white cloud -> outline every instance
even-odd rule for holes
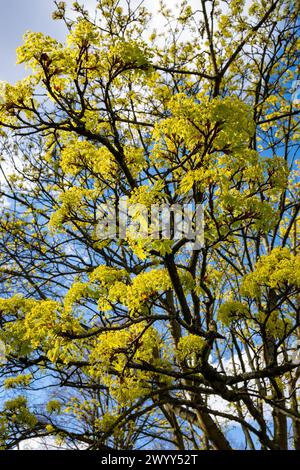
[[[22,441],[15,447],[11,450],[82,450],[86,449],[89,445],[82,443],[75,445],[70,445],[58,443],[55,438],[51,436],[45,437],[39,437],[27,439]]]
[[[65,448],[57,445],[54,438],[50,437],[46,437],[48,438],[33,438],[22,441],[18,446],[13,449],[14,450],[62,450]]]

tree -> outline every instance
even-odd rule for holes
[[[132,1],[99,0],[95,18],[75,1],[76,20],[70,20],[64,2],[56,2],[55,19],[64,21],[68,34],[65,45],[41,33],[26,33],[24,43],[18,50],[18,62],[27,64],[30,73],[20,83],[4,85],[0,110],[2,153],[15,171],[2,175],[1,192],[3,203],[0,226],[1,338],[8,354],[1,370],[2,397],[1,426],[2,447],[8,450],[27,437],[52,436],[73,447],[82,445],[92,449],[170,448],[185,449],[275,449],[300,448],[299,365],[296,349],[299,332],[300,285],[299,224],[299,168],[296,163],[299,101],[291,86],[299,76],[298,3],[284,0],[259,1],[201,1],[195,10],[184,0],[175,13],[162,4],[163,31],[152,32],[149,12]],[[143,204],[147,209],[156,204],[202,204],[205,221],[204,246],[192,249],[188,239],[138,237],[129,229],[125,239],[103,237],[99,231],[99,209],[102,203],[114,208],[125,195],[129,204]],[[230,439],[229,430],[238,429],[237,440]],[[138,210],[132,219],[141,219]]]

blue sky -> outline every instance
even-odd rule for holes
[[[24,67],[16,65],[16,55],[15,51],[18,46],[22,44],[22,37],[27,30],[40,31],[60,39],[65,37],[66,30],[62,22],[51,20],[51,14],[53,10],[53,0],[1,0],[0,30],[0,80],[14,82],[24,76]]]
[[[62,21],[52,21],[51,14],[55,8],[54,4],[54,0],[0,0],[1,13],[0,18],[0,80],[7,81],[12,83],[20,79],[24,76],[24,67],[16,64],[16,48],[22,44],[22,39],[24,34],[27,30],[38,31],[42,32],[62,41],[65,39],[67,31]],[[159,0],[144,0],[144,4],[153,14],[152,27],[158,29],[162,29],[164,21],[157,12],[159,4]],[[80,0],[79,2],[92,12],[95,11],[96,0]],[[174,0],[164,0],[164,2],[169,8],[174,9],[177,2]],[[197,7],[199,0],[189,0],[190,5]],[[66,2],[69,7],[73,4],[73,0],[67,0]],[[132,0],[132,4],[138,5],[141,0]]]

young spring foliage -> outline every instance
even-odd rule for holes
[[[17,63],[26,65],[27,76],[15,84],[3,84],[0,98],[1,168],[13,168],[0,179],[0,339],[3,346],[0,386],[6,394],[0,410],[0,448],[11,449],[23,439],[42,435],[54,437],[60,445],[81,446],[91,449],[137,449],[145,446],[163,449],[230,449],[240,446],[227,430],[237,428],[244,434],[247,449],[300,449],[298,358],[300,292],[299,145],[299,99],[291,86],[299,80],[297,3],[285,0],[261,1],[200,1],[196,9],[186,0],[170,10],[162,1],[157,16],[164,27],[153,31],[150,15],[142,3],[98,0],[96,16],[74,1],[72,19],[64,2],[57,2],[53,18],[65,22],[66,40],[61,42],[40,32],[27,32],[17,52]],[[139,209],[131,214],[133,222],[141,221],[141,212],[156,205],[202,204],[205,222],[203,247],[192,250],[187,239],[155,237],[150,230],[138,237],[136,224],[132,223],[124,238],[102,236],[99,230],[99,206],[106,205],[115,210],[122,197]]]

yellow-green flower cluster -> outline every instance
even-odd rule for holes
[[[237,320],[251,318],[248,306],[243,303],[239,301],[233,300],[228,300],[221,305],[218,312],[218,318],[225,326],[229,326],[232,322]]]
[[[177,348],[176,355],[180,363],[181,362],[189,362],[195,365],[198,363],[198,360],[201,355],[206,344],[206,340],[197,335],[191,334],[180,338]]]
[[[272,250],[271,253],[260,258],[255,267],[254,271],[244,277],[240,290],[243,295],[255,298],[260,295],[263,288],[268,287],[276,289],[286,284],[297,287],[300,287],[300,258],[299,254],[295,255],[291,253],[290,249],[286,247],[282,248],[279,247]]]
[[[137,363],[144,361],[158,365],[161,365],[161,360],[158,356],[162,345],[162,341],[156,329],[149,327],[143,322],[122,330],[101,333],[94,342],[89,361],[92,365],[89,368],[89,374],[95,378],[100,378],[105,385],[108,386],[113,396],[118,399],[118,402],[124,405],[137,399],[149,389],[148,380],[152,377],[153,373],[128,368],[127,365],[130,361]]]

